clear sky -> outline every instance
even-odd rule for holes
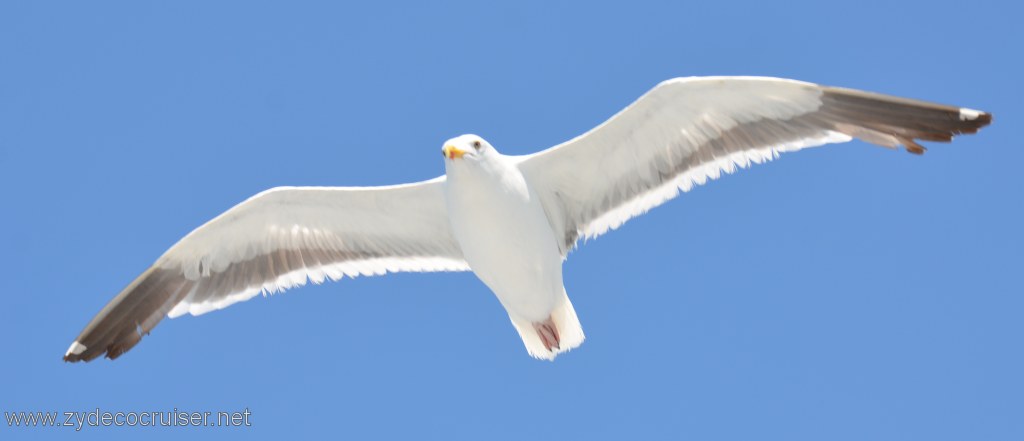
[[[0,8],[0,158],[2,305],[0,309],[0,411],[251,411],[250,428],[13,428],[0,421],[0,438],[222,438],[247,435],[286,440],[327,433],[334,439],[551,439],[835,440],[1019,440],[1024,438],[1022,226],[1021,64],[1018,2],[919,1],[915,2],[545,2],[346,5],[342,2],[5,2]],[[470,273],[402,274],[305,287],[201,316],[165,320],[139,346],[119,359],[72,365],[60,361],[64,350],[96,312],[182,235],[256,192],[279,185],[380,185],[427,179],[443,173],[441,142],[464,132],[482,135],[504,153],[527,153],[562,142],[598,124],[663,79],[693,75],[772,75],[980,108],[995,113],[994,126],[948,145],[934,144],[923,158],[857,142],[800,152],[702,186],[574,252],[565,264],[565,282],[589,340],[552,363],[530,359],[495,297]]]

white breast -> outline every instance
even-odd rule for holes
[[[479,164],[456,163],[449,165],[446,193],[447,204],[454,235],[461,247],[466,260],[474,272],[495,294],[509,313],[531,321],[545,320],[562,294],[561,257],[557,242],[540,203],[517,168],[503,164],[491,164],[490,168]]]

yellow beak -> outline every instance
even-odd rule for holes
[[[452,159],[461,158],[466,152],[451,145],[447,145],[442,149],[443,155],[447,158]]]

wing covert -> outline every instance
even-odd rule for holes
[[[580,237],[596,237],[704,182],[752,164],[773,160],[782,152],[857,139],[891,148],[903,146],[912,153],[925,152],[916,140],[949,142],[955,134],[972,133],[991,122],[991,114],[969,109],[785,79],[761,77],[695,77],[666,80],[601,125],[580,136],[549,149],[522,158],[518,166],[537,191],[566,256]]]
[[[418,183],[383,187],[279,187],[257,194],[191,232],[168,250],[146,271],[103,308],[81,333],[64,357],[66,361],[90,360],[106,353],[109,358],[115,358],[132,347],[166,315],[173,317],[186,313],[197,315],[248,299],[262,292],[272,293],[305,284],[308,279],[318,284],[327,279],[337,280],[345,276],[374,275],[403,271],[463,271],[469,269],[450,230],[444,199],[442,177]]]

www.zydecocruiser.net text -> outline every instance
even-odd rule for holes
[[[248,408],[235,412],[213,411],[186,411],[175,408],[170,411],[104,411],[98,408],[90,411],[5,411],[4,414],[8,427],[68,427],[79,431],[86,427],[249,427],[251,413]]]

